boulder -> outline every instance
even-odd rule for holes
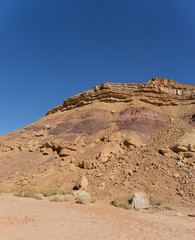
[[[88,181],[86,177],[84,175],[82,176],[81,185],[81,189],[86,189],[88,185]]]
[[[176,144],[172,149],[173,151],[177,153],[182,152],[187,152],[188,150],[188,146],[180,144]]]
[[[189,132],[185,134],[178,140],[176,144],[172,149],[173,151],[178,152],[184,152],[191,151],[191,152],[195,151],[195,129],[194,129]]]
[[[146,193],[142,192],[136,192],[135,194],[134,192],[132,204],[134,209],[148,209],[149,207],[149,199]]]

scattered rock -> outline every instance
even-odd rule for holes
[[[42,154],[44,155],[48,155],[53,154],[53,150],[50,148],[42,148],[44,149],[40,149],[40,152],[44,153]]]
[[[176,173],[174,174],[173,175],[174,178],[179,178],[180,176],[180,174]]]
[[[44,136],[44,131],[42,130],[38,132],[35,134],[36,137],[40,137]]]
[[[189,217],[195,217],[195,214],[188,214]]]
[[[46,124],[45,126],[44,124],[44,128],[45,130],[49,130],[51,127],[50,126]]]
[[[177,214],[176,212],[176,216],[180,217],[183,216],[182,213],[178,212]]]
[[[64,157],[71,156],[72,152],[71,150],[67,149],[62,149],[59,153],[59,154],[60,157]]]
[[[188,150],[188,146],[179,144],[176,144],[172,149],[173,151],[177,153],[182,152],[187,152]]]
[[[106,184],[107,183],[103,182],[99,184],[99,188],[102,190],[104,190],[106,185]]]
[[[185,158],[188,158],[195,157],[195,153],[193,152],[185,152],[184,155]]]
[[[86,189],[88,185],[88,181],[86,177],[86,176],[83,175],[82,177],[81,184],[81,189],[86,190]]]
[[[172,149],[173,151],[178,152],[182,152],[195,151],[195,129],[194,129],[189,132],[185,134],[178,140],[176,144]]]
[[[158,150],[160,154],[165,155],[169,152],[168,151],[166,148],[162,148]]]
[[[184,163],[180,161],[176,163],[178,164],[177,165],[180,167],[184,166]]]

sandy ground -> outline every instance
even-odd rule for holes
[[[27,198],[19,198],[9,194],[2,194],[0,197],[0,240],[95,240],[127,240],[143,240],[177,240],[191,240],[195,239],[195,218],[187,216],[192,212],[182,212],[182,216],[176,216],[177,212],[173,211],[151,212],[153,211],[132,211],[116,208],[112,206],[106,201],[98,201],[94,204],[85,205],[75,204],[68,202],[61,203],[51,202],[47,199],[42,200],[38,200]]]

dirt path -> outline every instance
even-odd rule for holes
[[[130,211],[113,207],[107,201],[98,201],[94,204],[86,205],[73,204],[69,202],[60,203],[50,202],[46,199],[41,201],[33,199],[21,198],[15,197],[10,194],[2,194],[0,197],[0,240],[104,240],[143,240],[173,240],[195,240],[195,218],[187,217],[188,213],[184,211],[182,217],[176,216],[176,212],[172,211],[160,212],[156,213],[149,211]]]

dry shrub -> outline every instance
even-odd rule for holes
[[[63,194],[63,190],[62,190],[58,188],[54,187],[55,188],[44,189],[40,189],[39,192],[45,196],[43,197],[47,197],[55,195],[59,195]]]
[[[35,198],[35,194],[40,194],[44,196],[42,197],[47,197],[60,194],[59,195],[63,194],[63,191],[61,189],[57,188],[41,189],[39,189],[31,187],[26,187],[28,188],[19,188],[14,190],[14,195],[20,197]]]
[[[38,200],[42,200],[43,198],[43,194],[37,193],[36,195],[35,193],[33,197]]]
[[[92,199],[89,193],[83,190],[77,194],[76,203],[85,204],[87,204],[92,203]]]
[[[162,204],[162,200],[153,196],[154,195],[150,195],[149,198],[150,205],[154,207],[157,206],[161,206]]]
[[[113,201],[112,200],[112,204],[116,207],[124,208],[125,209],[129,209],[129,210],[133,208],[132,205],[133,198],[133,194],[131,194],[126,196],[122,195],[117,195]]]
[[[166,205],[165,204],[164,209],[174,211],[176,211],[176,209],[171,205]]]
[[[18,197],[35,198],[34,197],[34,195],[38,193],[37,189],[33,188],[28,188],[24,189],[16,190],[15,194],[14,195]]]
[[[64,195],[60,195],[58,194],[54,196],[50,201],[55,202],[64,202],[68,201],[65,197]]]
[[[15,191],[16,190],[10,189],[0,188],[0,194],[3,193],[14,193]]]

